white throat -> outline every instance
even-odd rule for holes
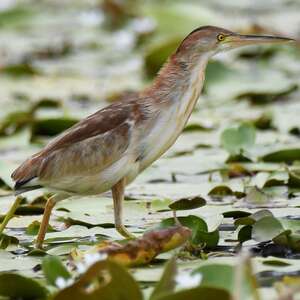
[[[179,102],[178,117],[183,119],[184,124],[182,125],[184,126],[188,120],[199,97],[201,93],[203,86],[205,78],[205,70],[209,59],[212,55],[212,53],[206,53],[200,57],[198,62],[193,68],[190,75],[187,83],[187,87],[182,94],[178,100]]]

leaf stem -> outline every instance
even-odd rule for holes
[[[17,197],[12,206],[11,206],[4,219],[0,226],[0,235],[3,232],[7,225],[10,220],[13,217],[16,210],[19,206],[22,200],[22,197]]]

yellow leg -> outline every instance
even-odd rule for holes
[[[3,233],[3,232],[11,218],[13,217],[16,210],[19,206],[22,199],[21,197],[17,197],[15,201],[7,213],[3,221],[0,226],[0,234]]]
[[[123,237],[128,238],[134,239],[136,237],[131,233],[129,232],[123,224],[123,220],[122,216],[123,212],[123,205],[125,186],[126,186],[125,179],[121,179],[117,184],[112,187],[112,192],[114,207],[114,213],[115,225],[116,229]]]
[[[42,220],[39,230],[38,235],[36,241],[36,248],[41,249],[42,249],[45,236],[47,231],[52,210],[57,202],[64,199],[68,197],[68,196],[61,194],[57,194],[55,195],[54,195],[48,199],[46,204]]]

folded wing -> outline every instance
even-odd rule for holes
[[[16,190],[36,188],[37,183],[46,182],[78,174],[82,175],[95,173],[100,171],[118,160],[129,146],[133,123],[132,112],[137,109],[133,103],[120,102],[111,105],[97,112],[78,123],[60,135],[46,146],[45,148],[28,159],[13,172],[12,177],[16,184]]]

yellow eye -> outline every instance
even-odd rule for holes
[[[224,41],[225,40],[225,36],[223,34],[219,34],[217,37],[217,40],[220,41]]]

